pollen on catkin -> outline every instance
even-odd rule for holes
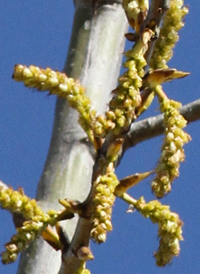
[[[122,3],[124,9],[128,20],[130,25],[135,31],[137,33],[139,33],[140,28],[147,15],[147,11],[149,7],[149,1],[147,0],[123,0]]]
[[[0,187],[0,204],[2,208],[8,210],[12,212],[19,212],[23,215],[25,219],[31,219],[35,216],[42,216],[45,214],[42,210],[37,204],[35,199],[31,199],[24,194],[22,194],[18,191],[14,191],[11,187],[6,189],[2,187]]]
[[[91,223],[92,221],[91,238],[95,240],[94,241],[98,243],[105,242],[107,235],[107,231],[111,231],[112,229],[111,217],[112,211],[112,207],[114,203],[115,199],[114,191],[119,182],[118,181],[116,176],[114,173],[110,173],[107,175],[103,175],[98,177],[96,181],[94,182],[95,194],[93,202],[93,213]]]
[[[20,81],[24,82],[24,85],[31,88],[35,88],[41,91],[49,91],[50,95],[51,93],[67,100],[70,106],[76,109],[79,113],[79,122],[80,124],[87,134],[90,140],[93,141],[93,134],[91,129],[92,119],[94,115],[91,109],[91,102],[89,98],[85,94],[85,88],[77,81],[72,78],[67,77],[67,75],[58,71],[55,71],[50,68],[43,69],[32,65],[28,67],[20,64],[15,66],[13,76],[13,80]]]
[[[174,256],[178,256],[180,251],[180,245],[179,240],[183,240],[182,233],[182,229],[183,223],[179,217],[177,213],[171,212],[169,206],[163,205],[158,201],[156,200],[146,203],[143,197],[141,197],[134,206],[138,211],[140,211],[143,216],[150,219],[153,223],[157,223],[158,227],[159,246],[158,250],[154,254],[156,261],[157,266],[164,266],[169,263],[170,263]]]
[[[114,134],[119,134],[122,129],[128,127],[135,117],[135,108],[139,106],[141,103],[140,89],[142,85],[142,78],[144,75],[144,67],[146,64],[144,57],[146,46],[143,42],[139,40],[132,49],[125,53],[127,60],[123,65],[128,69],[119,79],[119,84],[115,91],[115,94],[109,105],[109,110],[103,115],[96,116],[96,111],[91,108],[91,103],[89,99],[85,94],[85,89],[81,86],[79,82],[71,78],[69,78],[63,73],[53,70],[49,68],[43,69],[32,65],[28,67],[21,65],[16,65],[14,69],[13,79],[17,81],[22,81],[27,87],[36,88],[41,91],[45,91],[48,90],[50,94],[54,94],[60,97],[68,100],[70,106],[76,109],[79,113],[79,122],[91,141],[94,142],[94,136],[106,138],[105,137],[111,129]]]
[[[151,58],[149,64],[150,69],[168,68],[167,63],[172,57],[173,55],[173,49],[175,45],[179,38],[178,32],[184,25],[184,18],[188,13],[188,8],[184,6],[183,7],[184,1],[182,0],[172,0],[168,2],[170,2],[170,6],[164,17],[162,27],[158,38],[155,44]]]
[[[164,141],[162,147],[162,151],[156,171],[156,175],[155,179],[151,183],[152,190],[157,197],[161,198],[169,192],[171,191],[171,185],[174,179],[179,176],[179,172],[180,162],[184,162],[185,156],[183,146],[185,144],[191,140],[191,137],[181,129],[186,126],[187,121],[184,118],[179,112],[178,109],[181,105],[180,103],[172,100],[167,99],[162,102],[160,107],[162,112],[164,113],[164,120],[165,136]]]
[[[6,251],[1,253],[2,261],[5,264],[10,263],[16,260],[18,255],[23,249],[27,248],[31,241],[32,241],[39,235],[41,231],[45,229],[48,224],[53,225],[56,223],[56,219],[58,215],[55,210],[51,210],[47,213],[43,212],[41,208],[37,205],[36,200],[30,198],[25,195],[20,193],[19,191],[15,191],[11,188],[6,189],[0,186],[0,204],[2,208],[11,211],[12,213],[16,212],[22,214],[26,220],[20,228],[17,228],[17,234],[12,237],[9,243],[5,244]]]
[[[92,127],[94,131],[94,135],[98,137],[105,137],[111,129],[115,135],[119,134],[122,129],[128,127],[135,118],[135,108],[139,106],[141,103],[140,87],[142,86],[142,77],[144,73],[143,67],[147,64],[142,54],[140,54],[135,50],[133,49],[125,53],[127,60],[124,65],[128,70],[118,79],[119,83],[118,87],[114,91],[114,95],[109,105],[109,111],[106,112],[105,115],[100,115],[95,118],[92,123]]]
[[[25,221],[21,227],[17,229],[17,234],[13,235],[10,241],[6,244],[5,245],[6,250],[5,251],[1,253],[2,261],[5,264],[11,263],[15,261],[17,258],[18,254],[28,247],[31,242],[40,235],[48,225],[53,225],[57,222],[57,218],[58,214],[55,210],[50,210],[50,211],[41,215],[39,215],[33,216],[31,220]]]

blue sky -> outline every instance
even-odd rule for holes
[[[70,37],[74,8],[71,0],[50,1],[16,1],[4,1],[0,2],[1,16],[0,21],[1,29],[0,52],[1,57],[0,68],[1,95],[0,106],[0,179],[14,188],[23,187],[27,195],[34,197],[36,189],[43,167],[47,153],[51,135],[56,97],[45,94],[41,94],[25,88],[19,83],[14,82],[11,78],[14,64],[20,63],[29,65],[34,64],[38,66],[62,70],[65,60]],[[92,243],[92,250],[96,259],[88,264],[93,274],[109,273],[122,274],[120,273],[155,274],[165,273],[176,274],[200,273],[200,212],[199,200],[200,194],[199,175],[200,153],[200,121],[188,125],[186,130],[192,137],[192,142],[185,146],[186,160],[181,167],[180,177],[174,182],[171,193],[161,201],[165,203],[169,203],[172,210],[178,213],[184,222],[183,232],[184,240],[181,244],[181,252],[179,257],[174,259],[171,265],[161,269],[156,267],[153,254],[157,247],[157,227],[142,217],[136,212],[132,214],[125,214],[127,207],[122,201],[117,200],[114,207],[113,220],[114,231],[108,235],[107,242],[99,246]],[[200,98],[199,78],[200,64],[200,49],[199,45],[200,37],[199,11],[200,7],[199,1],[195,0],[188,4],[190,11],[186,19],[186,24],[180,35],[180,39],[170,66],[185,71],[190,71],[191,75],[185,79],[164,85],[164,89],[169,97],[180,101],[184,104]],[[119,178],[138,172],[142,172],[154,168],[158,159],[162,136],[142,143],[127,152],[117,170],[117,174]],[[3,251],[3,246],[15,232],[10,215],[6,212],[0,209],[0,251]],[[147,201],[153,199],[150,189],[150,180],[145,180],[142,184],[131,190],[130,194],[137,198],[144,194]],[[5,266],[0,263],[0,273],[16,273],[17,263]],[[158,106],[156,100],[149,111],[145,116],[158,114]]]

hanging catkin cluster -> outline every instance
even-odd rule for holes
[[[54,225],[52,224],[56,223],[57,212],[51,209],[48,213],[44,213],[41,208],[37,205],[36,200],[32,199],[32,200],[22,193],[15,191],[11,188],[5,189],[0,187],[0,203],[1,207],[10,211],[22,214],[24,218],[29,221],[25,221],[21,227],[17,229],[17,234],[12,237],[9,243],[5,244],[6,250],[1,254],[3,263],[7,264],[16,260],[18,253],[27,248],[31,241],[33,241],[47,226],[49,224]]]
[[[180,245],[178,241],[183,240],[182,233],[182,227],[183,223],[179,217],[177,213],[171,212],[169,206],[163,205],[158,201],[150,201],[147,204],[142,196],[135,204],[134,206],[137,210],[141,212],[143,216],[150,219],[153,223],[158,223],[158,236],[160,240],[158,249],[154,255],[156,262],[158,266],[164,266],[169,263],[170,263],[173,257],[178,255],[180,251]]]
[[[113,92],[114,96],[109,105],[110,109],[105,116],[101,116],[102,120],[98,125],[98,129],[95,129],[95,132],[99,131],[99,137],[103,137],[106,133],[115,136],[119,135],[123,130],[128,128],[135,118],[135,110],[141,103],[140,89],[142,86],[142,78],[144,75],[144,69],[146,62],[144,55],[147,49],[147,44],[152,34],[150,30],[145,31],[141,35],[141,37],[130,50],[125,53],[127,59],[123,66],[128,69],[119,79],[119,85]],[[114,173],[114,167],[109,173],[105,172],[106,169],[104,165],[98,178],[94,183],[95,194],[94,198],[93,207],[92,225],[91,236],[96,242],[100,243],[106,240],[106,232],[112,230],[111,218],[112,208],[115,198],[114,193],[115,189],[118,184],[118,181]],[[120,154],[119,153],[123,143],[120,139],[113,138],[113,142],[107,149],[107,161],[105,161],[106,165],[110,162],[116,162]],[[114,125],[111,132],[107,132],[105,127],[101,126],[110,122]]]
[[[156,196],[159,198],[163,197],[166,194],[171,191],[171,185],[174,179],[179,176],[179,172],[180,162],[184,161],[185,157],[183,145],[190,141],[190,136],[181,129],[186,126],[187,122],[179,112],[178,109],[181,105],[180,103],[172,100],[167,99],[163,100],[160,107],[162,112],[164,113],[164,121],[165,135],[164,142],[162,147],[162,151],[158,166],[157,165],[156,172],[157,176],[152,182],[152,189]]]
[[[172,0],[168,2],[170,5],[168,10],[163,20],[163,25],[161,29],[159,37],[155,44],[151,58],[149,64],[150,68],[154,69],[161,68],[167,68],[167,62],[172,58],[173,54],[173,49],[175,45],[179,38],[178,32],[184,25],[184,20],[183,22],[184,17],[188,14],[188,8],[184,6],[183,7],[184,1],[180,0]]]
[[[112,207],[115,200],[114,191],[119,182],[118,181],[116,176],[114,173],[110,173],[110,174],[98,177],[98,179],[94,182],[95,192],[95,196],[93,202],[93,206],[94,208],[92,218],[92,224],[91,237],[98,243],[105,242],[106,238],[107,231],[111,231],[112,229],[111,217],[112,211]]]

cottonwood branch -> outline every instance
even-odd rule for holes
[[[91,33],[89,47],[86,60],[84,77],[79,81],[86,87],[87,93],[92,101],[94,107],[97,109],[98,113],[103,113],[107,107],[107,105],[111,98],[111,90],[115,88],[117,84],[117,79],[123,50],[124,40],[124,34],[126,31],[128,26],[124,11],[118,1],[112,1],[104,1],[98,2],[98,5],[92,6],[94,13],[94,17],[91,21]],[[80,247],[80,245],[88,245],[90,237],[91,223],[90,219],[80,217],[78,224],[69,249],[63,256],[63,262],[59,274],[73,274],[80,264],[79,259],[72,255],[73,251]],[[79,7],[83,6],[84,1],[82,1]],[[77,5],[80,1],[76,1]],[[91,180],[90,182],[89,181],[91,187]]]
[[[129,148],[134,146],[143,141],[150,139],[159,135],[163,134],[164,130],[163,123],[163,115],[161,114],[156,116],[148,118],[138,122],[133,123],[129,132],[126,137],[124,145],[124,152]],[[200,119],[200,99],[197,100],[186,105],[180,108],[180,112],[186,120],[190,123]]]
[[[94,108],[100,113],[105,112],[111,97],[110,93],[116,86],[121,64],[122,55],[124,46],[124,33],[126,32],[128,25],[122,6],[114,1],[105,1],[94,10],[94,6],[91,5],[93,1],[81,1],[77,0],[71,40],[64,72],[69,76],[79,80],[86,89],[86,94],[91,100]],[[58,98],[56,105],[54,127],[50,146],[43,173],[40,180],[37,191],[37,199],[39,204],[46,212],[49,208],[60,209],[58,198],[65,198],[77,199],[81,202],[85,200],[91,187],[91,182],[92,170],[94,162],[92,146],[86,140],[86,135],[77,122],[77,113],[74,109],[70,108],[65,100]],[[62,222],[71,241],[70,249],[63,256],[63,261],[61,267],[61,253],[55,251],[46,243],[41,239],[36,241],[22,254],[19,265],[18,274],[23,274],[27,273],[32,274],[40,273],[57,274],[60,268],[60,274],[72,274],[80,266],[80,260],[74,256],[73,250],[75,250],[83,244],[88,245],[90,234],[90,221],[83,218],[75,218]]]

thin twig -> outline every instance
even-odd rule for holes
[[[149,23],[151,25],[151,29],[155,29],[154,30],[155,34],[154,34],[156,39],[157,38],[159,36],[160,28],[163,17],[165,13],[169,7],[169,0],[152,0],[151,3],[148,15],[144,25],[147,26],[148,26]],[[154,40],[150,41],[149,43],[147,52],[145,54],[145,58],[147,62],[147,64],[151,56],[153,48],[154,45],[156,40],[155,38]],[[152,28],[152,23],[155,26]]]

